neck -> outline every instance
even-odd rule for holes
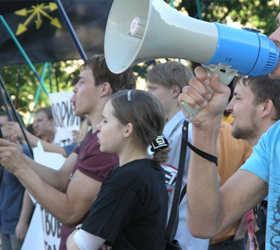
[[[54,127],[54,129],[46,133],[47,134],[41,137],[45,139],[43,140],[46,140],[50,142],[51,143],[52,143],[55,137],[56,131],[57,133],[56,127]]]
[[[102,113],[106,103],[108,99],[104,100],[101,99],[98,107],[95,108],[92,112],[88,114],[88,119],[90,120],[92,129],[92,133],[96,132],[97,130],[96,125],[100,123],[102,120]]]
[[[166,112],[166,117],[168,120],[169,122],[181,109],[179,105],[174,105],[167,111]]]
[[[259,132],[256,137],[249,140],[248,141],[251,145],[253,147],[256,145],[263,134],[266,133],[269,128],[270,127],[274,125],[277,121],[275,121],[271,119],[267,120],[263,120],[261,124],[263,125],[259,128],[258,132],[259,130]]]
[[[146,158],[150,158],[150,157],[147,152],[147,148],[141,148],[131,147],[132,146],[128,147],[124,150],[122,150],[122,152],[118,154],[119,158],[119,165],[122,166],[127,163],[131,162],[132,161]]]

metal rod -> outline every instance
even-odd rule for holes
[[[61,4],[60,0],[55,0],[56,3],[58,7],[58,9],[71,36],[77,48],[79,53],[80,53],[82,59],[85,61],[87,60],[87,57],[80,43],[72,26],[71,22],[70,22],[68,17],[64,9],[62,4]]]
[[[0,18],[2,22],[6,28],[12,38],[22,54],[29,65],[42,86],[47,95],[49,94],[49,92],[40,78],[37,72],[32,63],[23,49],[21,45],[18,41],[14,34],[7,23],[2,15],[0,15]]]
[[[8,107],[7,101],[3,93],[2,88],[3,88],[6,94],[8,100],[10,104],[10,105],[15,117],[17,118],[17,121],[19,124],[25,139],[27,143],[30,150],[30,152],[32,156],[33,159],[34,157],[32,147],[28,138],[26,134],[24,125],[21,120],[18,113],[17,113],[13,103],[5,85],[5,84],[0,74],[0,85],[1,83],[0,91],[3,98],[3,100],[6,104],[7,109],[6,110],[8,114],[11,121],[15,121],[14,120]]]

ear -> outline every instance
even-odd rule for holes
[[[274,106],[272,100],[269,99],[265,101],[262,106],[262,117],[270,116],[270,117],[274,116],[275,110],[274,111]]]
[[[173,85],[172,87],[173,95],[174,98],[177,98],[181,92],[181,88],[177,85]]]
[[[52,118],[49,120],[52,126],[55,126],[55,120]]]
[[[134,129],[132,124],[130,123],[129,123],[125,126],[124,127],[124,137],[126,138],[130,137],[133,133]]]
[[[106,82],[104,82],[101,86],[101,97],[107,96],[111,95],[112,91],[112,89],[110,83]]]

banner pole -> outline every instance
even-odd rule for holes
[[[47,95],[49,94],[49,92],[41,79],[38,74],[32,63],[29,59],[27,55],[20,44],[15,36],[7,23],[2,15],[0,15],[0,18],[2,22],[12,38],[19,49],[27,62],[31,68],[34,73],[34,74],[39,81]]]
[[[77,38],[76,34],[68,17],[60,1],[61,0],[55,0],[55,2],[57,5],[60,13],[62,17],[73,40],[80,54],[82,59],[85,61],[87,60],[87,57],[80,43],[78,38]]]
[[[34,102],[34,107],[32,111],[31,112],[30,119],[29,117],[28,126],[31,122],[31,120],[33,116],[34,111],[36,108],[39,97],[41,90],[42,86],[40,84],[39,87],[38,87]],[[45,64],[41,78],[43,80],[44,80],[46,72],[46,70],[49,64],[47,61]]]

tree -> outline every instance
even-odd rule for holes
[[[269,0],[204,0],[197,1],[191,0],[183,0],[174,2],[178,2],[177,10],[182,11],[186,10],[192,18],[198,14],[198,9],[197,2],[199,2],[202,10],[204,9],[201,16],[204,21],[212,22],[216,22],[220,23],[227,24],[227,18],[231,19],[233,22],[237,22],[244,26],[249,25],[253,27],[261,30],[263,34],[269,35],[275,30],[276,26],[275,20],[280,10],[279,5],[279,1]]]
[[[20,68],[20,75],[18,95],[18,111],[21,113],[28,113],[32,112],[34,108],[34,102],[37,91],[40,84],[37,78],[34,74],[29,65],[25,64],[24,65],[14,66],[9,66],[0,68],[0,73],[8,91],[14,102],[16,98],[16,85],[18,82],[18,71]],[[60,91],[72,91],[71,82],[73,78],[79,74],[79,64],[75,61],[68,61],[66,62],[58,62],[56,68],[54,64],[50,64],[50,68],[46,72],[44,83],[50,94],[52,89],[54,93],[57,92],[57,84]],[[37,108],[38,107],[49,105],[49,100],[47,95],[43,89],[41,90],[37,104]],[[44,63],[34,64],[35,68],[40,77],[41,77],[45,64]],[[67,74],[66,69],[70,66],[75,69],[71,74]]]

